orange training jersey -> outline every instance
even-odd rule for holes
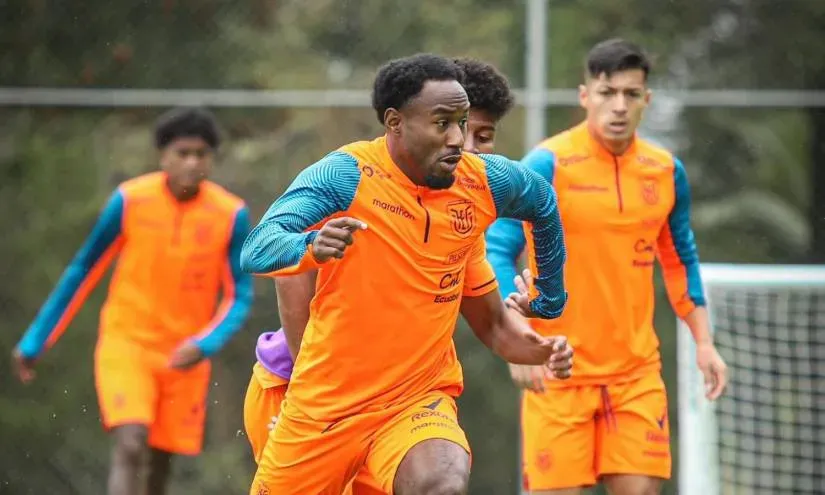
[[[249,230],[248,211],[243,201],[212,182],[203,182],[197,196],[189,201],[179,203],[168,191],[165,174],[157,172],[124,182],[110,198],[85,244],[62,275],[61,279],[21,341],[19,348],[24,355],[33,358],[60,336],[113,259],[118,258],[100,320],[100,341],[110,338],[125,339],[167,353],[187,339],[194,339],[206,356],[214,354],[242,325],[250,308],[252,297],[252,278],[239,269],[240,249]],[[221,289],[223,293],[222,303],[218,305]]]
[[[543,175],[556,188],[568,254],[564,280],[571,296],[562,317],[553,321],[533,320],[534,327],[543,334],[563,334],[568,336],[576,354],[573,378],[559,385],[563,386],[626,379],[660,367],[659,343],[653,327],[654,297],[654,262],[657,257],[662,265],[669,298],[677,314],[682,317],[705,303],[694,236],[690,226],[690,193],[684,166],[668,152],[637,137],[624,155],[614,156],[592,138],[586,126],[582,124],[543,142],[523,159],[523,165]],[[536,247],[531,235],[519,222],[500,220],[487,233],[488,257],[495,269],[503,291],[514,291],[511,281],[516,271],[516,261],[525,244],[531,260]]]
[[[434,190],[414,185],[390,158],[384,137],[372,141],[352,143],[330,154],[301,173],[285,193],[273,205],[246,241],[242,254],[243,269],[260,274],[286,275],[319,267],[316,292],[287,395],[287,405],[316,420],[329,421],[388,404],[410,400],[437,389],[455,396],[462,391],[462,374],[452,340],[462,296],[479,296],[497,288],[493,271],[486,260],[483,233],[500,213],[535,221],[536,240],[546,248],[538,266],[540,295],[532,301],[535,312],[549,318],[559,315],[566,299],[561,277],[564,258],[563,242],[552,187],[541,177],[500,156],[464,154],[456,172],[456,181],[450,189]],[[311,244],[325,220],[339,216],[351,216],[368,224],[367,230],[357,232],[342,259],[318,264],[312,255]]]

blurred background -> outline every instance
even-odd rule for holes
[[[107,278],[60,341],[39,364],[37,381],[24,388],[11,377],[9,354],[88,232],[109,192],[122,180],[158,168],[151,138],[153,119],[175,104],[206,104],[218,115],[227,137],[213,179],[248,201],[255,222],[300,170],[342,143],[373,137],[382,131],[369,105],[369,90],[376,68],[388,59],[421,51],[474,56],[497,65],[519,91],[519,106],[502,122],[497,151],[517,159],[544,136],[561,131],[582,119],[573,91],[582,78],[582,58],[593,43],[618,35],[640,42],[654,58],[653,99],[642,133],[672,149],[686,163],[694,194],[693,222],[703,261],[749,263],[822,263],[825,256],[825,11],[823,0],[536,0],[416,0],[144,0],[139,2],[6,0],[0,9],[0,188],[0,313],[0,494],[103,494],[110,442],[101,429],[91,373],[98,312]],[[205,452],[198,458],[177,460],[171,494],[246,493],[255,468],[242,427],[242,407],[258,332],[279,326],[272,282],[257,280],[255,309],[246,327],[215,360]],[[462,323],[455,334],[465,371],[466,391],[460,401],[461,419],[475,452],[471,494],[518,493],[518,397],[504,364],[478,343]],[[670,399],[675,474],[664,493],[677,493],[679,468],[675,320],[661,288],[657,320]]]

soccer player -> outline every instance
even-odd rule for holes
[[[306,494],[339,494],[364,465],[383,491],[401,495],[466,493],[469,470],[469,445],[457,422],[454,398],[462,391],[462,376],[452,338],[459,309],[481,341],[509,362],[544,365],[547,374],[569,377],[571,353],[564,338],[539,338],[514,311],[507,311],[497,291],[494,273],[485,258],[483,232],[499,214],[533,221],[535,239],[545,248],[538,264],[538,296],[528,303],[535,313],[548,319],[561,315],[566,299],[561,276],[565,253],[552,187],[539,176],[500,156],[462,154],[469,101],[461,83],[461,70],[453,61],[434,55],[422,54],[389,62],[380,69],[374,83],[373,106],[387,134],[374,140],[346,145],[303,171],[270,209],[245,242],[241,260],[245,271],[282,277],[318,268],[317,287],[303,339],[285,336],[300,346],[283,407],[273,434],[267,439],[250,493]]]
[[[279,413],[293,366],[294,358],[287,344],[283,329],[276,332],[266,332],[259,337],[256,349],[257,361],[254,365],[244,404],[244,426],[257,464],[259,460],[272,423]],[[455,59],[464,74],[462,82],[470,104],[464,150],[471,153],[493,153],[498,122],[512,109],[514,99],[507,80],[494,66],[471,58]],[[282,324],[289,329],[287,334],[301,337],[309,319],[309,306],[315,291],[316,270],[312,270],[299,275],[275,278]],[[363,467],[353,482],[354,489],[348,488],[345,495],[353,492],[357,495],[384,493]]]
[[[690,193],[684,165],[671,153],[635,135],[651,93],[646,84],[651,62],[636,45],[616,39],[597,44],[587,55],[585,81],[579,88],[580,105],[587,111],[585,122],[541,143],[523,159],[523,167],[540,173],[557,191],[569,259],[565,267],[565,280],[572,297],[563,315],[554,321],[532,320],[533,328],[546,336],[564,328],[577,355],[575,376],[566,382],[545,380],[536,367],[510,365],[515,383],[526,390],[522,405],[524,475],[532,494],[573,494],[601,479],[612,495],[656,494],[671,471],[666,391],[660,374],[661,362],[653,321],[654,301],[653,269],[656,258],[662,266],[670,301],[677,314],[688,324],[696,341],[698,364],[705,377],[708,398],[716,399],[726,386],[726,366],[713,346],[699,271],[699,260],[690,221]],[[516,293],[516,260],[526,245],[529,261],[543,252],[531,233],[515,220],[499,219],[487,232],[488,254],[504,294]]]
[[[64,331],[109,264],[118,257],[105,304],[101,311],[99,336],[95,352],[95,380],[103,424],[114,438],[108,485],[109,495],[164,494],[173,454],[196,455],[201,451],[210,371],[209,357],[215,354],[244,323],[252,300],[252,278],[240,269],[240,251],[250,228],[246,203],[207,179],[219,141],[218,127],[213,115],[201,109],[174,109],[160,117],[155,129],[155,141],[162,170],[126,181],[111,195],[92,231],[14,351],[18,375],[25,382],[33,378],[33,363]],[[142,477],[147,453],[149,460],[148,476]]]

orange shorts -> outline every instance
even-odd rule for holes
[[[663,379],[656,372],[631,381],[605,386],[550,387],[542,394],[527,392],[523,394],[521,416],[522,420],[524,484],[528,490],[544,490],[592,486],[605,474],[633,474],[669,479],[671,474],[671,462],[667,398]]]
[[[253,372],[246,393],[243,412],[244,416],[244,426],[247,437],[251,446],[255,462],[259,464],[261,455],[269,433],[268,427],[272,417],[280,414],[281,407],[287,388],[288,381],[267,371],[258,361],[253,367]]]
[[[256,361],[247,391],[244,404],[244,427],[252,449],[255,462],[259,463],[270,431],[268,426],[273,416],[279,416],[288,384],[286,380],[271,373]],[[384,495],[385,493],[370,476],[366,468],[362,468],[351,483],[345,489],[341,495]]]
[[[197,455],[202,448],[207,399],[211,366],[209,361],[204,361],[185,371],[170,369],[168,363],[169,355],[123,340],[108,339],[98,343],[95,353],[95,382],[104,427],[108,429],[128,424],[142,424],[149,428],[148,442],[150,447],[175,454]]]
[[[469,454],[470,450],[466,437],[457,420],[457,409],[453,398],[442,392],[433,392],[405,404],[384,407],[357,414],[333,423],[313,421],[290,407],[288,401],[265,447],[249,495],[269,494],[290,495],[316,494],[321,495],[340,495],[352,478],[363,473],[374,481],[375,492],[362,492],[354,485],[353,494],[378,493],[392,494],[395,474],[406,453],[418,443],[432,439],[444,439],[461,445]]]

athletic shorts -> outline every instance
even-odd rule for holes
[[[123,425],[134,424],[146,425],[149,430],[148,443],[150,447],[175,454],[188,455],[198,455],[202,449],[207,399],[211,369],[210,363],[207,359],[187,370],[175,370],[168,367],[169,354],[150,349],[126,340],[109,338],[99,342],[95,352],[95,382],[103,424],[107,430]]]
[[[378,408],[330,423],[313,421],[286,405],[263,450],[258,468],[249,495],[303,495],[307,494],[328,495],[339,495],[357,474],[357,480],[367,479],[375,487],[373,492],[360,492],[358,485],[353,485],[353,494],[378,493],[392,494],[395,474],[406,453],[418,443],[432,439],[444,439],[460,445],[469,453],[470,449],[466,437],[457,420],[457,409],[453,398],[442,392],[432,392],[406,404]]]
[[[671,474],[671,458],[666,390],[661,376],[656,372],[631,381],[604,386],[549,386],[543,394],[528,392],[523,393],[521,416],[523,441],[524,483],[526,488],[534,491],[591,486],[595,484],[601,476],[611,474],[632,474],[669,479]]]
[[[255,462],[259,463],[270,431],[269,424],[273,416],[279,416],[286,391],[288,382],[284,379],[269,372],[260,363],[256,361],[246,394],[244,406],[244,426],[252,449]],[[384,495],[385,493],[370,476],[366,469],[362,468],[351,483],[346,486],[341,495]]]

